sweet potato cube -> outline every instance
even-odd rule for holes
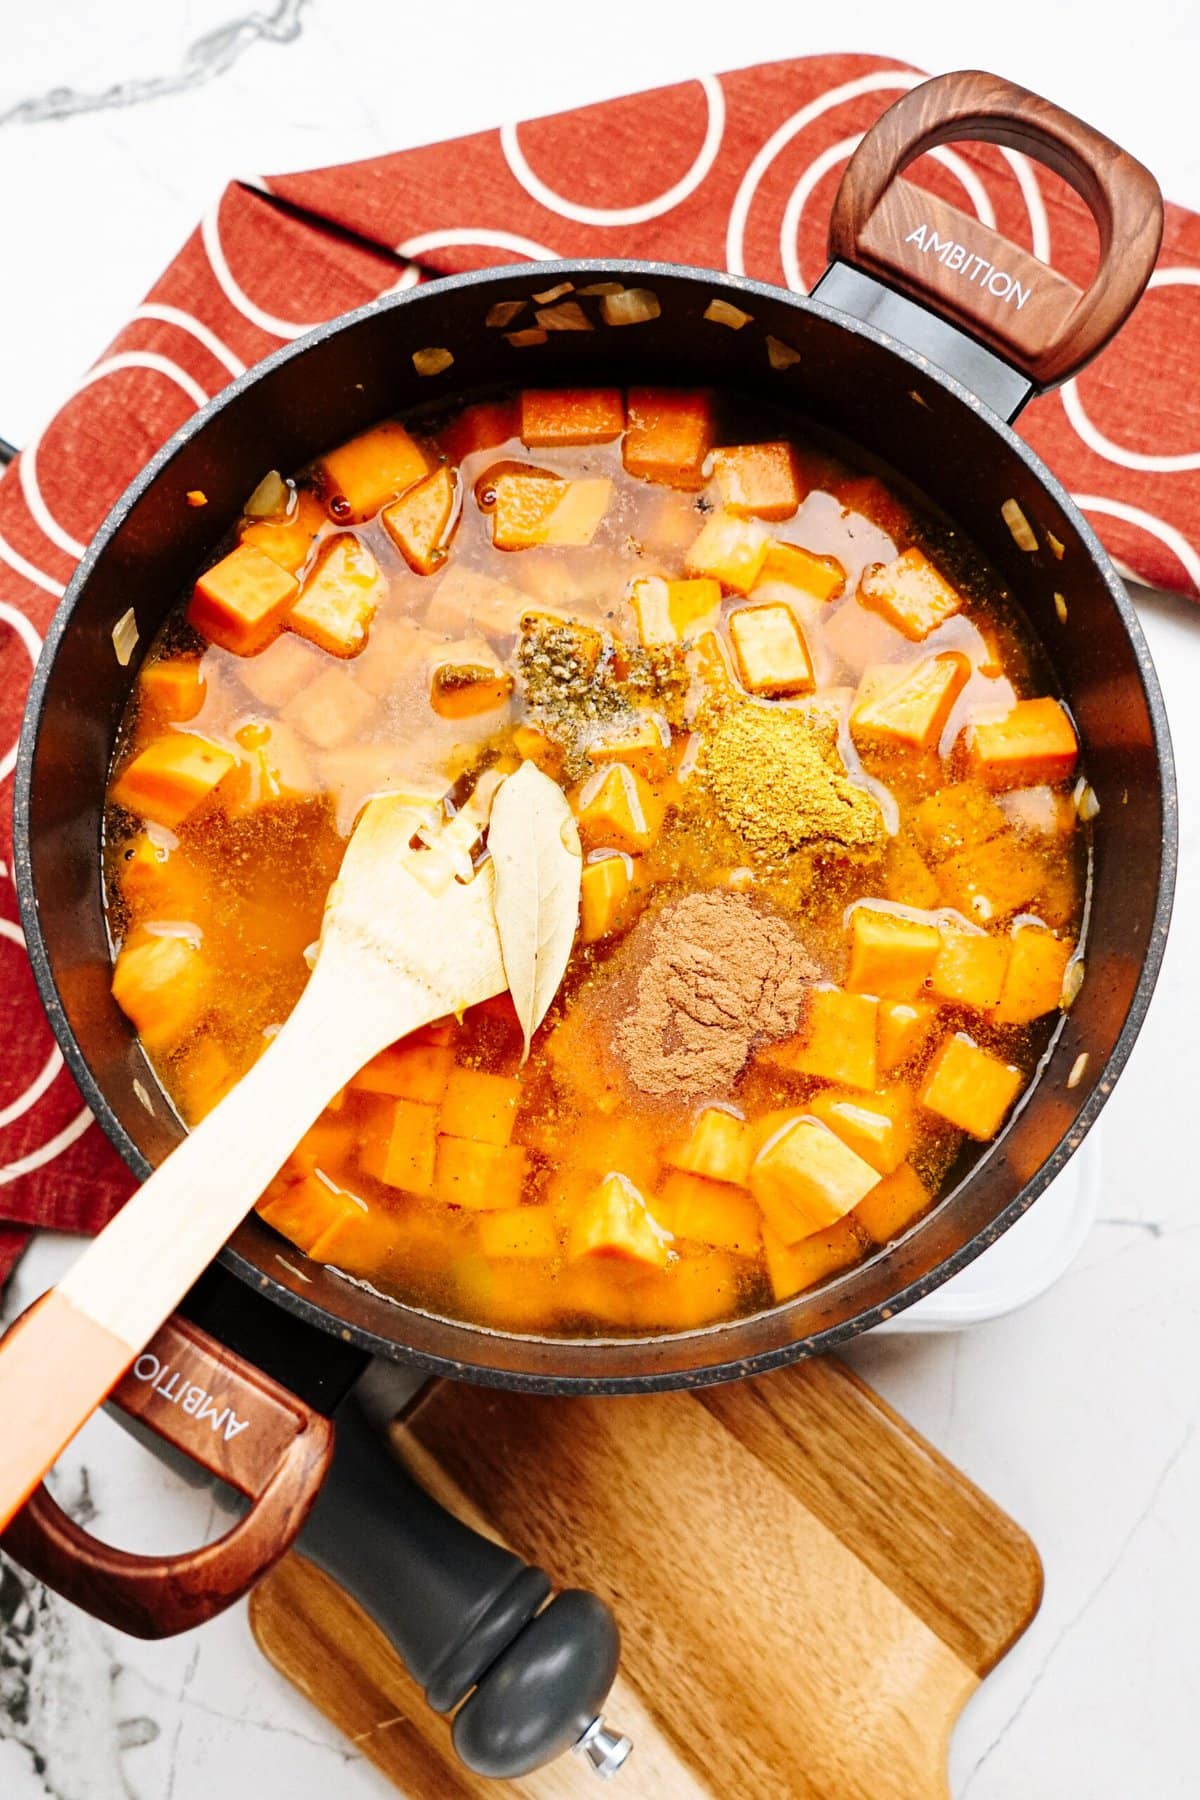
[[[139,916],[181,921],[194,919],[203,906],[205,882],[198,868],[187,861],[183,852],[162,842],[149,830],[143,829],[122,848],[117,866],[119,889],[124,900]]]
[[[1013,935],[1009,947],[1010,952],[999,997],[992,1015],[994,1023],[1007,1025],[1028,1023],[1060,1007],[1063,980],[1075,946],[1070,938],[1058,938],[1048,931],[1032,925],[1020,925]]]
[[[980,925],[995,922],[1026,907],[1042,887],[1045,870],[1039,857],[1008,833],[946,859],[937,871],[941,901]]]
[[[187,614],[188,622],[211,642],[239,656],[251,656],[262,650],[278,633],[299,592],[297,578],[252,545],[241,544],[197,579]]]
[[[658,577],[644,577],[633,582],[630,592],[630,600],[637,622],[640,642],[646,649],[670,646],[692,638],[716,622],[719,614],[722,596],[719,582],[711,578],[668,580]]]
[[[940,861],[958,852],[989,841],[1008,829],[1005,814],[988,793],[971,783],[959,783],[939,790],[917,804],[910,812],[911,825],[922,847],[934,861]]]
[[[617,852],[604,855],[585,863],[582,873],[581,908],[581,936],[584,943],[595,942],[619,929],[625,921],[634,889],[634,866],[629,854]]]
[[[636,854],[647,851],[656,839],[665,815],[665,801],[646,780],[624,764],[615,763],[598,771],[585,782],[579,793],[577,814],[581,836],[586,849],[609,848]]]
[[[150,708],[156,718],[165,723],[182,723],[194,718],[203,705],[206,695],[206,683],[199,656],[172,656],[158,659],[144,666],[138,676],[138,688],[143,706]]]
[[[666,1268],[670,1259],[671,1234],[654,1218],[641,1191],[627,1176],[614,1172],[605,1175],[580,1206],[571,1224],[567,1244],[567,1257],[573,1261],[588,1257],[610,1257],[657,1269]]]
[[[706,1255],[678,1258],[662,1273],[640,1272],[637,1280],[615,1289],[626,1307],[626,1323],[653,1332],[694,1330],[736,1312],[741,1294],[737,1264],[727,1255],[712,1250]],[[575,1264],[573,1272],[603,1273],[595,1264]]]
[[[173,1091],[180,1111],[188,1125],[194,1125],[218,1104],[236,1083],[237,1071],[229,1055],[213,1037],[202,1036],[188,1047],[187,1056],[173,1064]]]
[[[749,1196],[724,1182],[715,1182],[677,1168],[667,1174],[654,1207],[661,1221],[676,1236],[745,1256],[757,1255],[761,1244],[761,1216],[759,1208]]]
[[[589,745],[587,751],[588,760],[599,766],[620,762],[649,779],[660,779],[668,773],[671,763],[671,734],[668,722],[659,714],[643,712],[630,721],[606,728]]]
[[[326,665],[318,651],[304,640],[286,632],[255,657],[246,659],[238,668],[239,683],[262,705],[274,711],[280,709],[305,686],[316,679]]]
[[[1072,835],[1077,823],[1077,814],[1071,793],[1043,785],[1000,793],[997,804],[1010,824],[1020,832],[1054,843],[1060,843]]]
[[[350,533],[337,535],[320,554],[285,622],[290,630],[328,653],[345,658],[357,655],[364,647],[382,590],[379,568],[369,550]]]
[[[201,737],[187,733],[172,732],[155,739],[124,768],[111,790],[111,799],[128,810],[169,829],[175,829],[225,782],[237,765],[235,754]]]
[[[877,1068],[881,1075],[890,1073],[915,1059],[925,1047],[936,1018],[936,1009],[929,1001],[919,1000],[904,1001],[881,1000],[878,1015],[877,1048]]]
[[[354,1130],[331,1117],[328,1108],[306,1133],[289,1156],[281,1174],[288,1179],[298,1179],[319,1170],[331,1179],[336,1179],[337,1172],[347,1167],[356,1156],[356,1140]]]
[[[700,1112],[686,1141],[669,1154],[667,1160],[675,1167],[708,1179],[745,1187],[755,1146],[753,1137],[745,1120],[722,1108],[709,1106]]]
[[[846,993],[834,987],[815,987],[808,996],[807,1012],[798,1034],[762,1052],[762,1058],[794,1072],[865,1090],[873,1090],[876,1085],[877,1056],[876,1049],[878,999],[870,995]]]
[[[904,1163],[887,1175],[853,1210],[852,1219],[877,1244],[887,1243],[898,1237],[911,1222],[928,1208],[932,1197],[910,1163]]]
[[[631,388],[628,395],[627,418],[622,453],[625,470],[634,477],[684,489],[698,489],[704,485],[703,468],[711,447],[714,427],[711,397],[705,392],[656,388]]]
[[[863,604],[877,612],[911,641],[919,642],[961,609],[962,597],[943,577],[921,550],[913,546],[889,564],[872,566],[865,571],[860,581],[859,597]]]
[[[966,728],[965,738],[969,765],[990,790],[995,791],[1044,784],[1052,785],[1069,780],[1074,773],[1078,746],[1073,724],[1060,702],[1050,697],[1017,701],[1006,716],[997,720],[982,720]]]
[[[823,1090],[810,1102],[810,1111],[881,1175],[888,1175],[907,1157],[912,1147],[914,1133],[911,1102],[905,1089],[893,1089],[872,1095],[840,1094],[834,1090]]]
[[[615,388],[527,390],[521,393],[519,434],[522,442],[529,448],[578,446],[608,442],[620,436],[625,427],[625,409],[620,390]]]
[[[452,719],[472,717],[504,706],[511,696],[515,685],[513,676],[496,662],[462,662],[447,660],[439,664],[432,672],[429,703],[439,716]]]
[[[359,1159],[364,1172],[386,1185],[423,1197],[429,1196],[434,1188],[437,1112],[434,1106],[404,1098],[389,1101],[386,1113],[362,1149]]]
[[[925,1077],[918,1097],[926,1108],[974,1138],[984,1142],[995,1135],[1024,1082],[1021,1071],[978,1046],[965,1034],[959,1033],[945,1039]]]
[[[789,1244],[831,1225],[856,1205],[880,1179],[877,1171],[823,1123],[806,1116],[784,1126],[760,1148],[749,1172],[749,1186],[768,1224],[781,1240]]]
[[[914,995],[925,983],[941,946],[937,926],[865,905],[855,906],[851,921],[851,946],[847,988],[853,992],[904,998]]]
[[[836,558],[811,552],[797,545],[771,540],[758,582],[760,586],[770,582],[784,583],[823,602],[831,601],[845,590],[846,570]]]
[[[375,699],[342,668],[334,666],[328,669],[299,693],[284,707],[282,715],[320,749],[331,750],[362,732],[375,709]]]
[[[309,489],[296,490],[295,503],[288,516],[278,519],[263,519],[244,524],[239,534],[241,543],[258,549],[290,573],[298,574],[308,561],[320,537],[329,523],[323,502]]]
[[[809,693],[816,687],[812,664],[800,625],[789,606],[770,603],[742,607],[730,614],[728,626],[742,682],[751,693],[773,697]]]
[[[347,1228],[359,1223],[367,1213],[366,1203],[317,1172],[272,1192],[258,1203],[257,1212],[266,1222],[314,1260],[322,1262],[332,1260],[333,1249],[344,1236]]]
[[[928,911],[940,905],[940,891],[936,877],[926,862],[909,831],[902,828],[887,846],[884,867],[884,896],[890,900],[920,911]]]
[[[478,1211],[501,1210],[519,1205],[526,1177],[528,1157],[524,1148],[483,1143],[450,1136],[441,1136],[438,1140],[434,1191],[437,1198],[445,1203]]]
[[[970,661],[959,652],[948,652],[898,670],[894,665],[869,668],[862,677],[849,721],[851,736],[857,745],[879,749],[906,748],[922,751],[935,751],[954,705],[970,677]]]
[[[148,934],[124,945],[116,958],[112,980],[112,994],[149,1051],[167,1049],[191,1031],[205,1010],[211,990],[211,969],[202,951],[188,937]]]
[[[541,545],[584,546],[590,543],[607,509],[611,496],[612,482],[605,476],[568,481],[534,470],[504,470],[494,482],[493,543],[498,550],[517,550]]]
[[[244,817],[264,806],[303,798],[315,792],[317,784],[307,751],[294,729],[281,717],[270,722],[251,721],[239,728],[236,737],[241,753],[237,778],[232,778],[223,794],[224,809],[229,817]]]
[[[399,499],[386,506],[380,516],[390,537],[410,567],[420,575],[432,575],[445,563],[457,505],[457,484],[449,468],[442,465],[418,482]]]
[[[722,505],[729,511],[741,517],[753,516],[772,522],[788,518],[796,511],[801,499],[799,475],[794,452],[790,444],[781,441],[714,449],[713,467]]]
[[[523,724],[516,728],[513,734],[514,752],[524,761],[531,761],[543,772],[555,777],[561,773],[564,761],[564,748],[539,727]]]
[[[453,1047],[437,1044],[412,1042],[406,1039],[390,1046],[372,1059],[355,1075],[349,1085],[354,1090],[400,1098],[429,1105],[439,1105],[445,1095],[455,1057]]]
[[[763,1231],[763,1242],[768,1274],[776,1301],[784,1301],[814,1285],[827,1276],[859,1260],[865,1247],[850,1218],[845,1218],[824,1230],[815,1232],[791,1244],[787,1243],[767,1225]]]
[[[722,508],[711,514],[687,552],[685,564],[690,575],[710,577],[733,591],[744,595],[749,594],[760,577],[766,557],[769,540],[764,527],[755,520],[742,519]]]
[[[950,925],[942,925],[939,951],[933,966],[930,985],[934,994],[946,1002],[986,1012],[996,1005],[1002,989],[1009,957],[1009,944],[1005,939],[978,932],[969,932]]]
[[[456,1067],[450,1073],[442,1106],[441,1131],[448,1136],[464,1138],[476,1142],[503,1146],[510,1143],[521,1093],[520,1080],[466,1067]]]
[[[604,635],[595,628],[553,613],[530,610],[523,613],[520,620],[520,629],[523,639],[535,641],[532,647],[538,651],[544,651],[551,661],[568,660],[575,663],[581,672],[590,673],[597,667],[605,648]]]
[[[558,1223],[553,1207],[546,1205],[523,1205],[482,1213],[478,1223],[480,1246],[484,1255],[490,1258],[529,1258],[548,1261],[556,1256],[558,1249]]]
[[[429,472],[429,462],[425,452],[399,423],[390,420],[353,439],[327,454],[319,463],[326,500],[332,515],[340,524],[371,517],[390,500],[402,494]]]

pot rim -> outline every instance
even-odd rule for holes
[[[1141,1031],[1161,966],[1172,909],[1178,856],[1178,798],[1169,729],[1162,693],[1141,625],[1111,559],[1075,502],[1026,441],[960,380],[886,331],[820,301],[756,279],[689,265],[628,259],[580,258],[492,266],[443,277],[379,297],[322,323],[239,374],[170,436],[119,497],[89,543],[52,617],[30,685],[18,744],[14,794],[14,872],[20,918],[37,990],[66,1064],[105,1135],[141,1181],[151,1168],[116,1117],[76,1039],[58,993],[43,935],[31,868],[30,825],[33,768],[49,674],[93,567],[131,510],[171,461],[226,406],[290,360],[374,315],[428,302],[450,291],[511,281],[527,268],[539,282],[575,277],[629,276],[643,283],[680,277],[809,312],[895,355],[982,419],[1070,520],[1108,591],[1132,647],[1151,725],[1161,789],[1161,859],[1149,942],[1121,1029],[1068,1133],[1002,1210],[960,1248],[893,1295],[839,1323],[749,1357],[721,1359],[721,1337],[744,1319],[655,1336],[575,1339],[500,1333],[461,1320],[448,1322],[481,1343],[524,1341],[602,1353],[607,1345],[629,1349],[690,1343],[711,1345],[715,1358],[694,1369],[611,1375],[527,1373],[421,1351],[340,1317],[287,1286],[228,1243],[217,1259],[239,1279],[299,1318],[370,1353],[413,1364],[432,1374],[533,1392],[626,1393],[699,1386],[766,1372],[810,1354],[833,1350],[915,1303],[966,1267],[1022,1216],[1060,1171],[1093,1126]],[[419,1311],[395,1301],[398,1320]],[[793,1299],[767,1311],[786,1313]]]

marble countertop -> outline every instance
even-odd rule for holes
[[[768,2],[702,13],[703,30],[683,32],[664,0],[609,0],[594,35],[555,30],[544,6],[463,0],[454,16],[454,40],[480,47],[470,65],[452,62],[444,9],[388,6],[384,0],[269,0],[239,21],[236,0],[124,0],[119,11],[59,0],[50,33],[27,10],[7,21],[0,81],[0,236],[9,249],[0,317],[0,433],[20,444],[95,356],[229,177],[357,157],[704,71],[815,50],[873,49],[928,67],[991,66],[1064,102],[1115,135],[1156,170],[1169,197],[1200,208],[1200,143],[1193,128],[1200,22],[1183,0],[1143,0],[1131,67],[1127,9],[1098,0],[1084,32],[1071,11],[1018,0],[992,11],[930,0],[911,18],[878,0],[820,19]],[[1200,1390],[1196,1354],[1200,1296],[1200,1229],[1185,1120],[1194,1110],[1195,1000],[1200,984],[1200,614],[1184,602],[1142,594],[1138,601],[1165,689],[1181,776],[1182,847],[1176,915],[1157,999],[1089,1157],[1099,1216],[1067,1274],[1023,1311],[952,1335],[860,1339],[849,1359],[900,1411],[1030,1531],[1046,1563],[1046,1600],[1031,1630],[966,1708],[951,1749],[955,1799],[1184,1800],[1196,1793],[1200,1675],[1193,1645],[1200,1586]],[[207,1800],[212,1793],[363,1800],[393,1792],[256,1654],[242,1607],[199,1633],[145,1646],[97,1626],[0,1564],[0,1796],[12,1800]],[[151,1461],[110,1420],[94,1420],[57,1471],[59,1497],[112,1541],[145,1550],[183,1548],[215,1530],[211,1501]],[[54,1278],[71,1246],[44,1238],[27,1257],[7,1301],[10,1314]],[[625,1791],[644,1800],[633,1762]]]

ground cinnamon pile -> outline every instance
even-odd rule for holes
[[[756,1043],[784,1038],[798,1029],[807,985],[820,975],[792,928],[782,917],[764,911],[749,897],[721,889],[687,895],[640,923],[629,939],[629,950],[641,960],[633,1003],[619,1020],[614,1037],[633,1083],[646,1094],[686,1096],[720,1092],[738,1076]]]

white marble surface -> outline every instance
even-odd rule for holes
[[[7,247],[0,313],[0,433],[21,442],[96,354],[229,176],[341,160],[710,69],[813,50],[874,49],[930,67],[991,66],[1052,94],[1113,133],[1156,169],[1170,198],[1200,207],[1200,144],[1193,124],[1200,27],[1194,0],[1145,0],[1136,10],[1099,0],[1087,12],[1019,0],[989,10],[930,0],[917,10],[863,0],[850,12],[761,3],[680,11],[659,0],[609,0],[601,10],[463,0],[455,11],[366,0],[263,1],[259,27],[229,34],[207,61],[188,47],[238,14],[238,0],[123,0],[119,10],[65,0],[37,10],[0,0],[0,241]],[[1199,1253],[1191,1136],[1200,938],[1200,614],[1180,603],[1146,597],[1141,607],[1167,693],[1181,771],[1183,846],[1176,919],[1158,997],[1132,1062],[1108,1109],[1094,1173],[1100,1217],[1068,1274],[1025,1310],[953,1336],[861,1341],[851,1360],[905,1415],[1031,1531],[1046,1563],[1046,1599],[1035,1625],[968,1707],[952,1744],[952,1784],[957,1800],[1188,1800],[1200,1790],[1200,1680],[1194,1648],[1200,1569],[1194,1522],[1200,1510]],[[206,1800],[212,1795],[366,1800],[392,1790],[256,1657],[241,1609],[200,1633],[152,1647],[117,1637],[40,1594],[29,1609],[0,1577],[0,1796],[16,1800]],[[116,1541],[143,1548],[181,1547],[213,1529],[210,1503],[153,1464],[104,1418],[89,1426],[57,1474],[61,1495]],[[64,1246],[44,1243],[25,1263],[12,1305],[52,1279]],[[128,101],[49,118],[120,84]],[[646,1800],[633,1762],[625,1791]],[[473,47],[466,67],[447,60],[460,44]],[[163,76],[170,94],[144,97]]]

